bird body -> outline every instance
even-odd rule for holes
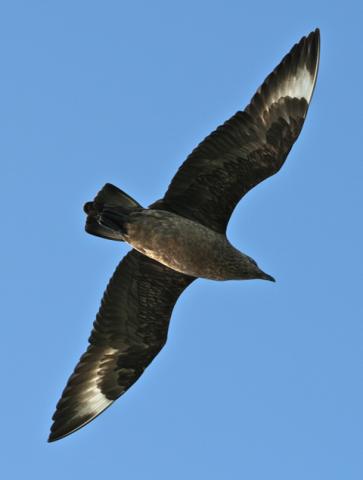
[[[169,324],[173,308],[179,296],[198,277],[216,280],[241,279],[274,279],[259,269],[255,261],[232,246],[226,236],[226,229],[233,210],[246,193],[263,180],[275,174],[283,165],[303,126],[317,78],[320,42],[319,30],[315,30],[298,42],[265,80],[244,110],[238,112],[197,146],[178,170],[164,196],[146,209],[124,192],[107,183],[84,208],[87,215],[86,230],[90,234],[117,241],[127,241],[133,248],[118,265],[106,289],[89,340],[89,345],[68,381],[54,414],[49,441],[59,440],[90,422],[133,385],[166,342]]]
[[[191,276],[220,280],[230,279],[237,275],[237,268],[233,273],[232,269],[242,258],[242,254],[231,245],[223,234],[218,233],[198,223],[170,212],[150,209],[130,215],[125,238],[136,250],[172,269]]]
[[[199,277],[213,280],[262,279],[273,280],[273,278],[260,270],[255,261],[232,246],[225,235],[214,231],[198,223],[173,213],[164,210],[144,209],[136,208],[127,214],[120,215],[119,206],[113,209],[109,206],[98,213],[100,223],[124,231],[122,237],[139,252],[176,271],[195,277]],[[104,189],[111,188],[107,184]],[[110,217],[114,223],[110,223]],[[118,227],[116,221],[120,222]]]

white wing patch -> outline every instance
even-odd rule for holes
[[[282,81],[277,89],[271,92],[270,101],[270,105],[278,101],[280,98],[284,97],[299,98],[297,99],[305,98],[309,104],[313,91],[315,82],[316,71],[313,76],[305,66],[298,69],[295,75],[291,74]]]
[[[114,361],[114,354],[119,350],[109,347],[104,351],[102,356],[87,373],[87,381],[84,382],[84,387],[78,399],[77,414],[81,417],[97,414],[99,413],[109,406],[114,401],[107,398],[102,392],[99,386],[100,376],[100,371],[105,365],[111,361]]]

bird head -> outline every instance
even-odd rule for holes
[[[275,282],[275,278],[261,270],[258,266],[256,261],[250,257],[244,254],[243,255],[244,259],[243,264],[243,270],[244,278],[249,279],[260,279]]]

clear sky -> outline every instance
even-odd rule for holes
[[[1,91],[0,121],[2,234],[1,239],[2,380],[1,473],[5,479],[138,479],[359,480],[363,479],[363,407],[362,209],[363,191],[362,4],[358,1],[157,1],[12,1],[0,5]],[[228,229],[229,238],[238,248],[255,258],[261,267],[277,279],[277,284],[260,281],[219,283],[199,279],[182,295],[174,311],[167,346],[133,388],[95,421],[77,433],[52,445],[46,443],[54,408],[67,379],[84,349],[106,282],[129,246],[86,235],[82,207],[106,181],[114,183],[145,205],[162,196],[174,172],[197,143],[239,109],[243,109],[260,83],[300,37],[318,26],[322,36],[321,64],[317,87],[303,132],[280,173],[252,190],[236,209]]]

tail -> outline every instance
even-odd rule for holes
[[[90,234],[104,238],[114,240],[123,241],[123,235],[125,232],[124,224],[129,213],[133,210],[143,207],[123,191],[111,184],[107,183],[98,193],[92,202],[87,202],[84,206],[84,210],[87,215],[85,230]]]

